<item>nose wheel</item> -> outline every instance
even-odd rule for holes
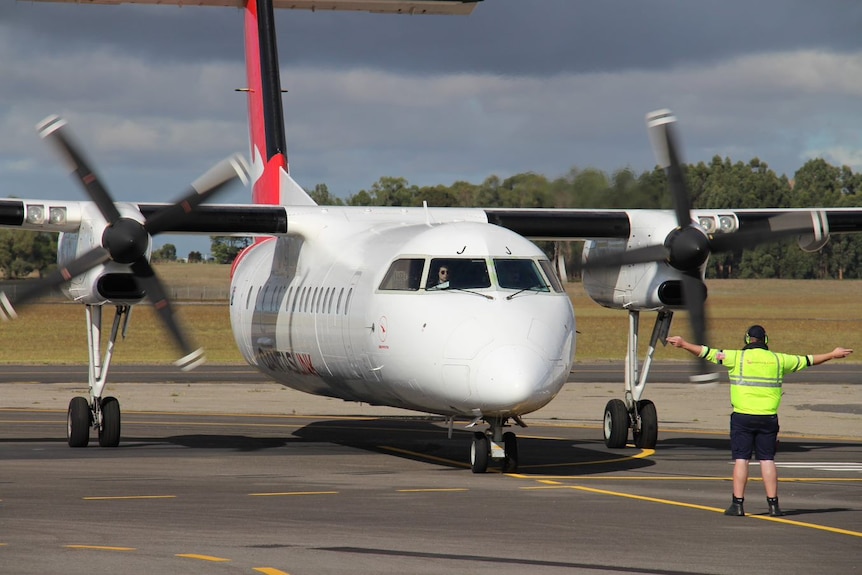
[[[490,443],[487,436],[484,432],[475,432],[473,436],[470,455],[471,469],[473,473],[486,473],[490,458]]]
[[[471,469],[473,473],[486,473],[489,464],[492,460],[501,462],[501,468],[503,473],[513,473],[517,471],[519,461],[517,437],[513,431],[502,433],[503,423],[498,420],[491,422],[488,432],[474,432],[472,440],[470,454]]]

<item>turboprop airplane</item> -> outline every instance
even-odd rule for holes
[[[115,203],[60,119],[51,118],[39,127],[42,135],[57,144],[91,201],[0,200],[0,226],[59,233],[58,271],[17,291],[14,295],[0,293],[0,315],[15,317],[15,307],[54,287],[85,306],[88,324],[90,397],[73,397],[68,408],[68,445],[83,448],[95,428],[101,446],[119,445],[121,410],[117,399],[105,394],[107,374],[118,332],[126,329],[131,307],[150,298],[181,351],[180,367],[192,368],[204,359],[174,317],[164,289],[149,264],[153,235],[166,232],[253,236],[257,240],[238,256],[232,267],[229,300],[231,328],[244,360],[278,382],[312,394],[436,414],[448,418],[450,433],[456,419],[475,429],[470,448],[471,470],[481,474],[495,460],[507,471],[516,470],[520,454],[512,425],[524,426],[523,417],[551,402],[565,383],[573,366],[576,338],[574,311],[553,263],[531,240],[586,240],[582,268],[585,290],[598,303],[630,314],[623,399],[611,399],[604,410],[604,442],[611,448],[625,447],[630,433],[638,447],[655,447],[659,423],[654,403],[643,397],[654,349],[666,336],[675,310],[688,309],[697,341],[706,342],[704,270],[709,254],[797,236],[803,249],[820,249],[832,234],[862,232],[862,209],[691,210],[677,151],[673,116],[667,109],[648,115],[647,122],[660,164],[666,168],[675,210],[605,210],[318,206],[290,176],[287,162],[273,11],[278,6],[415,13],[470,13],[475,1],[329,0],[195,0],[195,4],[241,6],[244,16],[253,204],[212,206],[201,202],[245,172],[242,160],[225,160],[193,184],[192,190],[176,204]],[[638,361],[639,314],[644,311],[658,312],[646,357]],[[117,309],[104,356],[101,341],[101,309],[111,305]],[[158,0],[162,3],[189,4],[189,0]]]

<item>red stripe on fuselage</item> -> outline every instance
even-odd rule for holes
[[[230,275],[230,279],[232,280],[234,276],[236,270],[238,266],[241,261],[251,250],[256,248],[264,243],[271,241],[276,239],[273,237],[261,237],[256,240],[256,242],[242,250],[235,258],[232,264]]]

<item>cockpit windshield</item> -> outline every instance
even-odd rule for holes
[[[430,290],[451,289],[478,289],[491,287],[491,283],[486,260],[475,258],[432,258],[430,264],[426,281],[426,289]]]
[[[419,289],[425,260],[421,258],[404,258],[393,261],[380,286],[380,290],[400,290],[415,291]]]
[[[549,291],[549,286],[541,274],[535,261],[531,259],[503,259],[497,258],[493,260],[497,275],[497,277],[500,287],[505,289]]]
[[[378,289],[388,291],[419,291],[423,286],[426,291],[449,290],[476,290],[492,288],[492,278],[496,276],[496,287],[506,290],[553,292],[561,293],[563,290],[549,262],[543,259],[539,261],[529,258],[495,258],[491,260],[484,258],[429,258],[414,257],[397,259],[391,264]],[[489,264],[493,266],[493,274],[489,273]]]

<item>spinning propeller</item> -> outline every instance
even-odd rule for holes
[[[661,110],[647,114],[647,124],[652,145],[659,165],[665,169],[676,215],[677,227],[669,233],[662,244],[643,247],[588,260],[582,264],[582,269],[616,267],[654,262],[664,262],[682,273],[683,302],[688,312],[695,344],[707,344],[707,330],[705,313],[706,287],[702,280],[702,267],[711,253],[736,251],[814,231],[814,213],[802,211],[782,214],[768,219],[765,224],[748,230],[722,234],[709,234],[692,219],[690,197],[679,160],[674,125],[676,119],[669,110]],[[706,360],[700,360],[698,373],[691,377],[692,381],[703,382],[714,381],[715,376]]]
[[[67,134],[66,121],[56,116],[51,116],[38,125],[40,135],[53,143],[67,161],[75,176],[107,222],[101,240],[101,244],[42,279],[26,283],[13,301],[0,291],[0,316],[16,317],[12,304],[22,304],[104,263],[111,262],[129,265],[138,287],[145,292],[183,355],[175,364],[185,370],[190,370],[204,362],[203,349],[194,347],[175,317],[165,289],[146,257],[151,237],[172,228],[197,206],[239,177],[244,183],[248,182],[246,161],[238,154],[221,161],[192,183],[189,191],[175,203],[160,210],[143,222],[121,215],[113,199],[91,167],[80,149]]]

